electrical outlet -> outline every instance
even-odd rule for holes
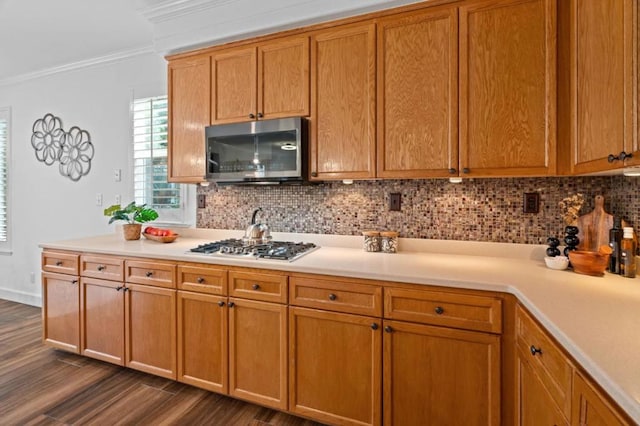
[[[536,192],[534,193],[524,193],[524,202],[523,213],[533,213],[537,214],[539,211],[540,195]]]
[[[401,193],[391,193],[389,197],[389,211],[401,211]]]
[[[119,194],[115,196],[115,204],[121,204],[121,194],[120,196]]]
[[[95,200],[96,206],[102,206],[103,202],[103,197],[102,193],[97,193],[96,196]]]
[[[35,283],[35,272],[30,272],[30,283],[33,284]]]
[[[116,182],[120,182],[121,180],[121,169],[114,169],[114,181]]]
[[[200,208],[206,208],[206,196],[203,194],[199,194],[197,197],[197,207]]]

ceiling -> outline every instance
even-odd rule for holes
[[[68,69],[76,68],[156,51],[162,55],[192,48],[314,23],[345,16],[412,3],[417,0],[172,0],[0,0],[0,85],[13,83]]]

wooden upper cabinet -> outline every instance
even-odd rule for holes
[[[374,23],[343,27],[338,27],[317,33],[311,38],[311,107],[310,170],[311,180],[352,179],[375,178],[375,77],[376,73],[375,28]]]
[[[640,154],[634,142],[634,110],[633,51],[634,21],[633,14],[634,2],[630,0],[573,0],[560,3],[561,23],[561,38],[569,41],[562,49],[561,80],[567,82],[568,90],[561,93],[561,107],[567,110],[560,113],[566,122],[561,129],[562,140],[570,141],[570,149],[565,149],[564,155],[570,161],[563,171],[572,174],[589,173],[609,170],[632,164],[640,164]],[[621,152],[634,154],[635,158],[625,161],[616,160],[610,163],[608,155],[619,156]]]
[[[461,176],[531,176],[556,174],[556,0],[495,0],[488,2],[465,4],[460,9],[460,166]]]
[[[448,7],[381,20],[378,24],[377,51],[378,104],[377,176],[385,178],[418,178],[457,175],[458,159],[458,30],[457,9]]]
[[[309,37],[298,37],[281,39],[255,46],[236,48],[221,51],[211,54],[212,95],[211,102],[211,124],[218,124],[284,117],[309,115]]]
[[[210,74],[209,55],[176,60],[169,63],[168,70],[169,126],[168,173],[168,182],[196,183],[204,181],[205,169],[205,127],[210,124]]]

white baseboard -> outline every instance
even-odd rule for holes
[[[28,293],[9,289],[4,288],[0,288],[0,299],[8,300],[33,306],[40,307],[42,306],[42,299],[41,295]]]

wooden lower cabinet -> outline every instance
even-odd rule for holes
[[[500,336],[491,334],[402,322],[384,320],[384,425],[500,425],[500,419]]]
[[[179,381],[212,391],[226,394],[228,390],[228,370],[227,345],[228,333],[227,306],[226,297],[182,291],[177,292],[177,308],[178,320],[177,324],[178,356],[177,377]]]
[[[177,379],[176,368],[176,290],[127,283],[125,302],[125,363],[128,367],[160,376],[173,379]]]
[[[555,425],[559,426],[564,425],[569,425],[567,420],[536,372],[534,367],[528,362],[527,357],[519,356],[518,361],[517,381],[518,385],[518,423],[522,426]]]
[[[338,313],[290,306],[289,311],[290,362],[289,373],[289,408],[291,412],[333,424],[348,425],[381,425],[382,329],[380,319],[357,315]]]
[[[124,307],[125,301],[124,283],[120,282],[82,277],[81,282],[80,300],[81,310],[81,354],[87,356],[120,365],[124,365],[125,343],[124,339],[125,323]]]
[[[42,288],[43,308],[42,312],[43,322],[43,339],[48,345],[79,354],[80,342],[80,306],[79,276],[44,272],[42,272]]]
[[[228,306],[229,324],[229,395],[266,406],[283,410],[287,410],[287,305],[234,298],[229,298]]]
[[[631,423],[627,422],[596,388],[593,384],[581,375],[580,373],[576,372],[573,379],[572,418],[572,425],[579,426],[617,426],[628,425]]]

